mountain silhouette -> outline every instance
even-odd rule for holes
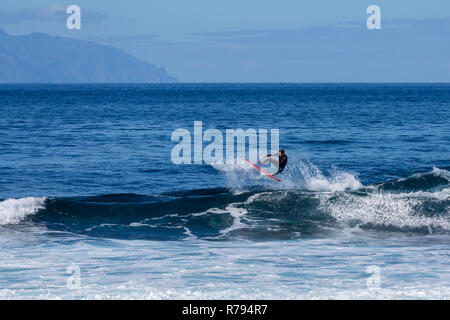
[[[26,35],[10,36],[0,27],[0,82],[15,83],[39,82],[50,83],[175,83],[177,79],[167,74],[165,69],[144,61],[113,47],[97,44],[93,42],[48,35],[44,33],[34,33]]]

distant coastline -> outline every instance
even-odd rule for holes
[[[102,45],[89,41],[53,36],[43,33],[35,33],[17,36],[10,36],[4,30],[0,28],[0,83],[102,83],[178,83],[177,77],[169,76],[164,68],[139,59],[114,47]]]

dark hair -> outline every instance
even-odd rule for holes
[[[285,153],[284,149],[281,149],[278,151],[282,153],[280,154],[285,154]]]

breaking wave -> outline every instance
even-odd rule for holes
[[[295,170],[291,170],[288,175],[283,174],[284,182],[275,186],[267,184],[248,186],[238,192],[229,188],[193,190],[156,195],[114,194],[85,197],[8,199],[0,202],[0,224],[6,227],[27,222],[42,225],[49,229],[106,238],[160,240],[224,240],[243,239],[258,240],[291,239],[305,237],[322,237],[349,230],[366,234],[394,233],[422,235],[438,233],[450,233],[450,175],[448,170],[434,168],[431,172],[414,174],[410,177],[363,187],[354,174],[336,171],[327,177],[314,167],[303,163]],[[238,167],[228,171],[238,179],[237,172],[251,174],[246,167]],[[254,182],[269,180],[256,175]]]
[[[326,175],[316,166],[308,161],[301,161],[291,162],[280,177],[283,183],[277,183],[272,181],[256,170],[250,165],[243,160],[235,164],[217,164],[213,165],[214,168],[226,174],[229,188],[233,190],[245,189],[245,186],[252,185],[264,186],[273,189],[306,189],[312,191],[333,191],[356,190],[363,186],[359,181],[356,174],[339,170],[335,168]],[[272,173],[276,172],[276,167],[264,167],[267,173]]]
[[[17,224],[29,215],[35,214],[39,210],[44,209],[45,198],[26,197],[28,198],[16,199],[8,199],[0,202],[0,225],[13,224]]]

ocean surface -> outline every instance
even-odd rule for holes
[[[172,85],[0,85],[0,299],[387,299],[450,299],[450,84],[176,84]],[[244,163],[232,165],[187,164],[175,165],[171,160],[171,152],[176,143],[170,140],[173,130],[184,128],[192,132],[194,121],[202,121],[204,129],[280,129],[279,143],[289,157],[286,169],[278,176],[283,182],[272,181]]]

